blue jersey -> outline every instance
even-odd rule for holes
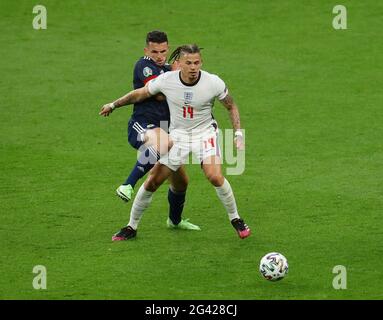
[[[159,127],[160,125],[160,121],[170,121],[169,107],[166,100],[160,101],[156,100],[153,96],[139,103],[134,104],[132,119],[135,121],[140,121],[153,124]],[[163,73],[171,70],[170,64],[166,64],[160,68],[150,57],[145,56],[140,58],[136,64],[134,69],[133,82],[134,89],[143,88],[147,82]]]

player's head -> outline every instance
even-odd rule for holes
[[[144,50],[146,56],[149,56],[157,65],[162,66],[166,63],[167,56],[169,48],[168,43],[167,33],[160,31],[156,30],[148,33],[146,39],[146,46]]]
[[[189,45],[184,45],[177,48],[170,56],[169,61],[176,61],[180,70],[181,70],[181,74],[182,78],[187,79],[191,82],[193,82],[197,80],[199,76],[200,70],[202,66],[202,60],[200,51],[201,49],[195,44],[191,44]]]

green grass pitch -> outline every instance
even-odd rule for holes
[[[32,26],[34,1],[5,1],[0,2],[0,98],[1,104],[0,149],[0,299],[383,299],[382,257],[383,253],[383,112],[383,43],[381,39],[383,3],[373,1],[299,1],[174,1],[40,1],[47,9],[47,30],[34,30]],[[245,174],[229,177],[241,214],[252,229],[254,235],[242,241],[237,237],[213,189],[197,165],[187,166],[190,182],[184,214],[204,230],[200,232],[176,232],[166,229],[167,205],[167,186],[161,187],[143,218],[136,240],[112,244],[110,236],[128,222],[131,203],[125,204],[114,195],[115,188],[127,177],[137,154],[127,143],[126,129],[131,107],[120,109],[107,119],[98,116],[99,107],[132,89],[132,66],[142,54],[146,32],[157,28],[167,31],[172,49],[181,44],[195,42],[203,47],[204,69],[222,76],[239,106],[247,144]],[[290,272],[283,281],[272,283],[261,278],[258,269],[259,259],[271,250],[283,253],[289,261]],[[347,7],[347,30],[334,30],[332,9],[338,3]],[[347,269],[347,290],[334,290],[332,268],[341,264]],[[36,264],[47,267],[47,290],[35,290],[32,284]],[[226,110],[217,103],[214,113],[222,129],[231,127]]]

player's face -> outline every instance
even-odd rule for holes
[[[149,44],[145,47],[144,52],[145,50],[145,55],[150,57],[157,65],[162,66],[165,64],[167,57],[169,48],[167,42],[159,43],[149,42]]]
[[[181,70],[182,76],[184,79],[188,79],[190,81],[188,82],[193,82],[197,80],[199,76],[200,68],[201,70],[202,62],[201,57],[199,53],[194,53],[192,54],[185,54],[180,57],[179,62],[179,66]]]

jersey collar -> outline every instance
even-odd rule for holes
[[[179,71],[179,79],[183,85],[188,86],[195,86],[199,81],[201,77],[202,72],[200,71],[199,70],[199,75],[197,80],[194,83],[190,84],[184,82],[181,77],[181,71]]]
[[[143,59],[148,60],[154,62],[149,56],[144,56]]]

